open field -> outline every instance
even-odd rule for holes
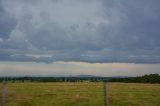
[[[104,102],[103,83],[51,83],[29,83],[25,82],[27,83],[8,83],[7,86],[7,101],[6,106],[104,106]],[[109,105],[112,106],[160,106],[160,84],[144,84],[124,83],[109,83]],[[2,86],[0,83],[0,88],[1,90]],[[0,98],[1,100],[1,96],[0,94]]]

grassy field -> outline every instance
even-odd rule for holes
[[[103,87],[103,83],[8,83],[7,86],[7,95],[6,106],[104,106],[104,98]],[[112,106],[160,106],[160,85],[158,84],[137,84],[131,83],[127,84],[123,83],[109,83],[109,105]],[[2,87],[0,83],[0,90],[1,88]]]

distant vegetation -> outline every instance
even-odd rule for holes
[[[115,78],[109,80],[112,82],[120,82],[133,83],[160,83],[160,75],[158,74],[149,74],[151,75],[147,75],[135,77],[121,78]]]
[[[0,77],[0,81],[7,80],[7,81],[16,82],[18,81],[23,82],[87,82],[85,81],[90,82],[101,82],[105,81],[112,82],[118,82],[133,83],[160,83],[160,75],[158,74],[151,74],[142,76],[134,77],[104,77],[92,76],[86,75],[88,76],[83,75],[85,76],[68,77]]]

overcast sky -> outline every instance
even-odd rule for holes
[[[110,64],[125,65],[127,66],[133,64],[136,66],[141,65],[158,66],[159,68],[160,58],[160,0],[0,0],[0,71],[2,74],[2,66],[6,63],[8,68],[12,64],[27,64],[23,67],[28,67],[28,62],[34,64],[46,64],[46,67],[51,65],[55,67],[59,64],[61,64],[63,68],[64,63],[76,64],[85,63],[77,66],[77,69],[81,68],[85,64],[89,64],[93,66],[97,64],[105,65],[106,67]],[[106,71],[106,74],[112,75],[110,71]],[[158,68],[154,68],[158,74],[159,72]],[[127,74],[133,75],[133,73],[129,73],[129,68]],[[66,72],[64,67],[62,74]],[[48,73],[55,72],[50,70]],[[70,74],[74,74],[71,70]],[[21,71],[26,73],[27,71]]]

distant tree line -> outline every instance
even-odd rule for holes
[[[116,78],[110,79],[110,82],[120,82],[133,83],[160,83],[160,75],[158,74],[150,74],[148,75],[140,76],[136,77],[132,77],[122,78]]]
[[[0,77],[0,82],[2,82],[4,80],[12,82],[101,82],[109,78],[107,77]]]
[[[105,81],[112,82],[117,82],[132,83],[160,83],[160,75],[158,74],[150,74],[148,75],[141,76],[135,77],[0,77],[0,82],[2,82],[4,80],[11,82],[38,82],[101,82]]]

